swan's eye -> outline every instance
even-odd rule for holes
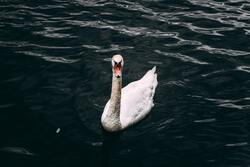
[[[112,60],[112,64],[113,68],[115,66],[123,66],[123,61],[122,60],[119,62],[115,62],[117,61]]]
[[[123,66],[122,65],[122,61],[119,62],[115,64],[115,65],[119,67]]]

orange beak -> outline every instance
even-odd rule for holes
[[[121,77],[122,68],[121,65],[115,65],[114,67],[114,71],[115,75],[117,78]]]

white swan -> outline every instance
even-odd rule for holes
[[[153,99],[158,82],[157,81],[157,74],[155,73],[156,69],[155,67],[147,72],[141,79],[133,82],[128,85],[122,89],[122,73],[124,61],[121,55],[114,55],[112,58],[112,72],[113,70],[112,85],[111,98],[107,103],[105,107],[101,118],[101,122],[103,127],[106,131],[113,132],[119,131],[125,129],[131,125],[136,123],[145,117],[150,111],[153,106],[154,106]]]

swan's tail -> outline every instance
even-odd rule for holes
[[[156,66],[155,66],[150,70],[153,74],[153,89],[155,89],[157,87],[158,83],[157,79]]]
[[[156,66],[155,66],[145,74],[142,78],[142,80],[146,81],[145,84],[146,82],[151,83],[156,81],[157,83],[157,79]]]
[[[153,106],[154,106],[154,102],[153,98],[155,93],[156,88],[158,84],[157,78],[156,67],[154,66],[153,68],[146,73],[142,79],[143,80],[142,83],[143,81],[143,86],[145,86],[147,91],[145,91],[149,94],[146,96],[147,98],[146,102],[147,101],[148,101],[147,106],[144,107],[148,108],[148,113]]]
[[[141,79],[144,85],[145,86],[149,88],[150,90],[151,88],[151,93],[150,97],[154,98],[153,97],[155,93],[155,90],[158,84],[157,78],[156,67],[155,65],[154,67],[145,74],[142,79]]]
[[[154,66],[150,71],[154,73],[156,72],[156,66]]]

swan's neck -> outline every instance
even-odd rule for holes
[[[122,81],[122,77],[118,78],[113,74],[112,83],[112,87],[111,94],[110,103],[108,111],[109,119],[110,117],[109,123],[113,124],[112,125],[113,130],[117,130],[121,128],[120,115],[121,97]]]

